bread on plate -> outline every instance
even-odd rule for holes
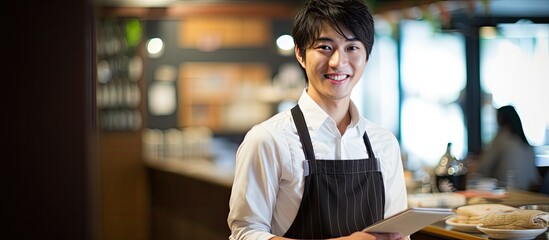
[[[489,214],[501,211],[512,210],[516,210],[517,208],[511,206],[500,204],[474,204],[472,205],[467,205],[459,207],[456,210],[457,217],[455,217],[455,222],[463,224],[481,224],[484,218]]]

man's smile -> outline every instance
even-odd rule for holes
[[[343,74],[325,74],[324,77],[329,79],[337,81],[341,81],[346,79],[351,75]]]

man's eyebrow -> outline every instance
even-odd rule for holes
[[[328,37],[320,37],[316,39],[316,42],[331,42],[334,40]]]
[[[331,38],[327,37],[320,37],[318,38],[317,38],[315,42],[332,42],[335,41]],[[360,40],[356,37],[352,36],[353,37],[346,37],[346,41],[349,42],[354,41],[358,41]]]

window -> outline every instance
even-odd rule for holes
[[[535,24],[527,20],[521,20],[512,24],[500,24],[495,27],[482,27],[480,33],[481,38],[480,53],[481,85],[484,96],[483,106],[481,116],[481,137],[484,144],[491,142],[497,129],[497,125],[494,110],[504,105],[513,105],[516,109],[521,118],[526,137],[531,145],[535,146],[541,156],[543,147],[549,145],[549,109],[547,105],[549,97],[549,24]],[[538,157],[538,166],[549,166],[549,163],[541,163]]]
[[[452,142],[452,154],[459,158],[465,157],[467,141],[464,117],[463,93],[466,83],[465,49],[463,36],[456,32],[442,32],[427,21],[413,20],[402,20],[401,25],[401,80],[402,94],[401,117],[401,143],[403,151],[408,157],[407,167],[412,170],[424,167],[434,167],[444,153],[448,142]]]
[[[387,22],[381,19],[376,19],[376,30],[375,43],[370,56],[362,78],[354,89],[351,97],[364,116],[371,121],[385,128],[398,135],[399,119],[399,101],[398,74],[397,44],[392,35],[392,28]]]

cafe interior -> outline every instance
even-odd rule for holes
[[[7,221],[2,231],[17,239],[64,239],[115,240],[227,239],[230,233],[227,223],[228,205],[234,171],[236,150],[249,129],[256,124],[295,105],[305,85],[304,76],[295,58],[291,30],[292,18],[303,0],[207,0],[90,0],[30,5],[19,3],[25,14],[19,24],[8,27],[10,48],[14,70],[8,71],[6,90],[10,91],[4,127],[8,137],[6,158],[2,162],[2,214]],[[496,108],[513,104],[521,118],[525,134],[536,155],[535,164],[542,177],[549,178],[549,0],[529,0],[399,1],[365,0],[372,9],[375,23],[375,44],[363,77],[354,90],[352,98],[364,117],[393,132],[400,144],[410,207],[456,207],[478,203],[497,203],[517,207],[532,204],[549,204],[549,185],[541,186],[536,192],[512,189],[512,183],[493,179],[490,189],[474,189],[472,175],[462,171],[467,180],[466,188],[444,191],[437,186],[435,170],[448,148],[455,160],[466,166],[487,148],[497,132]],[[460,233],[442,222],[427,227],[413,235],[411,239],[487,239],[484,233]],[[548,233],[537,239],[547,239]]]

